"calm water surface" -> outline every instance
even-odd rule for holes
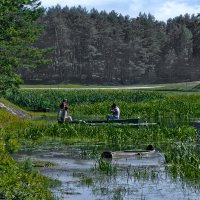
[[[43,168],[40,168],[41,173],[45,175],[61,181],[61,186],[52,189],[53,194],[61,200],[147,200],[168,200],[172,199],[177,200],[200,200],[200,191],[188,186],[178,180],[172,180],[165,170],[164,162],[164,158],[162,154],[158,152],[156,152],[150,155],[116,159],[111,161],[111,166],[116,166],[117,172],[111,175],[109,175],[93,169],[97,163],[98,158],[88,159],[81,156],[81,150],[65,148],[61,150],[35,151],[22,151],[15,155],[16,159],[21,160],[28,157],[34,160],[38,160],[49,161],[55,163],[55,166]],[[91,182],[84,184],[81,179],[90,177]]]

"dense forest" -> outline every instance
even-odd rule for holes
[[[47,9],[39,19],[37,23],[44,26],[44,30],[34,45],[38,48],[51,48],[46,56],[49,61],[47,64],[41,64],[37,67],[33,69],[18,69],[17,73],[20,74],[25,83],[86,83],[111,84],[150,83],[160,83],[175,82],[199,80],[200,76],[200,15],[191,15],[187,14],[170,19],[165,22],[156,20],[151,14],[140,14],[135,19],[128,16],[123,16],[113,11],[109,13],[93,9],[88,12],[86,8],[78,7],[67,7],[62,8],[58,5]]]

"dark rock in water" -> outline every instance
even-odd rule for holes
[[[102,151],[101,158],[112,158],[112,153],[109,151],[104,151],[103,153]]]
[[[151,144],[147,146],[148,147],[145,149],[150,151],[154,150],[153,144],[152,146]]]

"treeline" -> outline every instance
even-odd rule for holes
[[[66,7],[62,8],[58,5],[47,10],[37,23],[44,24],[44,32],[36,43],[36,46],[40,48],[53,48],[46,56],[52,60],[47,64],[43,64],[34,69],[20,70],[19,71],[26,83],[88,83],[111,84],[150,83],[163,83],[170,82],[191,81],[199,79],[200,75],[200,16],[186,14],[170,19],[166,22],[158,21],[150,14],[139,14],[137,18],[132,18],[119,14],[114,11],[108,13],[104,11],[99,12],[93,8],[89,13],[85,8],[79,7],[74,7],[70,8]]]

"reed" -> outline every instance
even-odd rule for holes
[[[101,159],[102,158],[98,159],[96,163],[94,168],[102,173],[104,173],[108,175],[113,175],[117,173],[117,168],[114,164],[113,166],[112,164],[109,160]]]

